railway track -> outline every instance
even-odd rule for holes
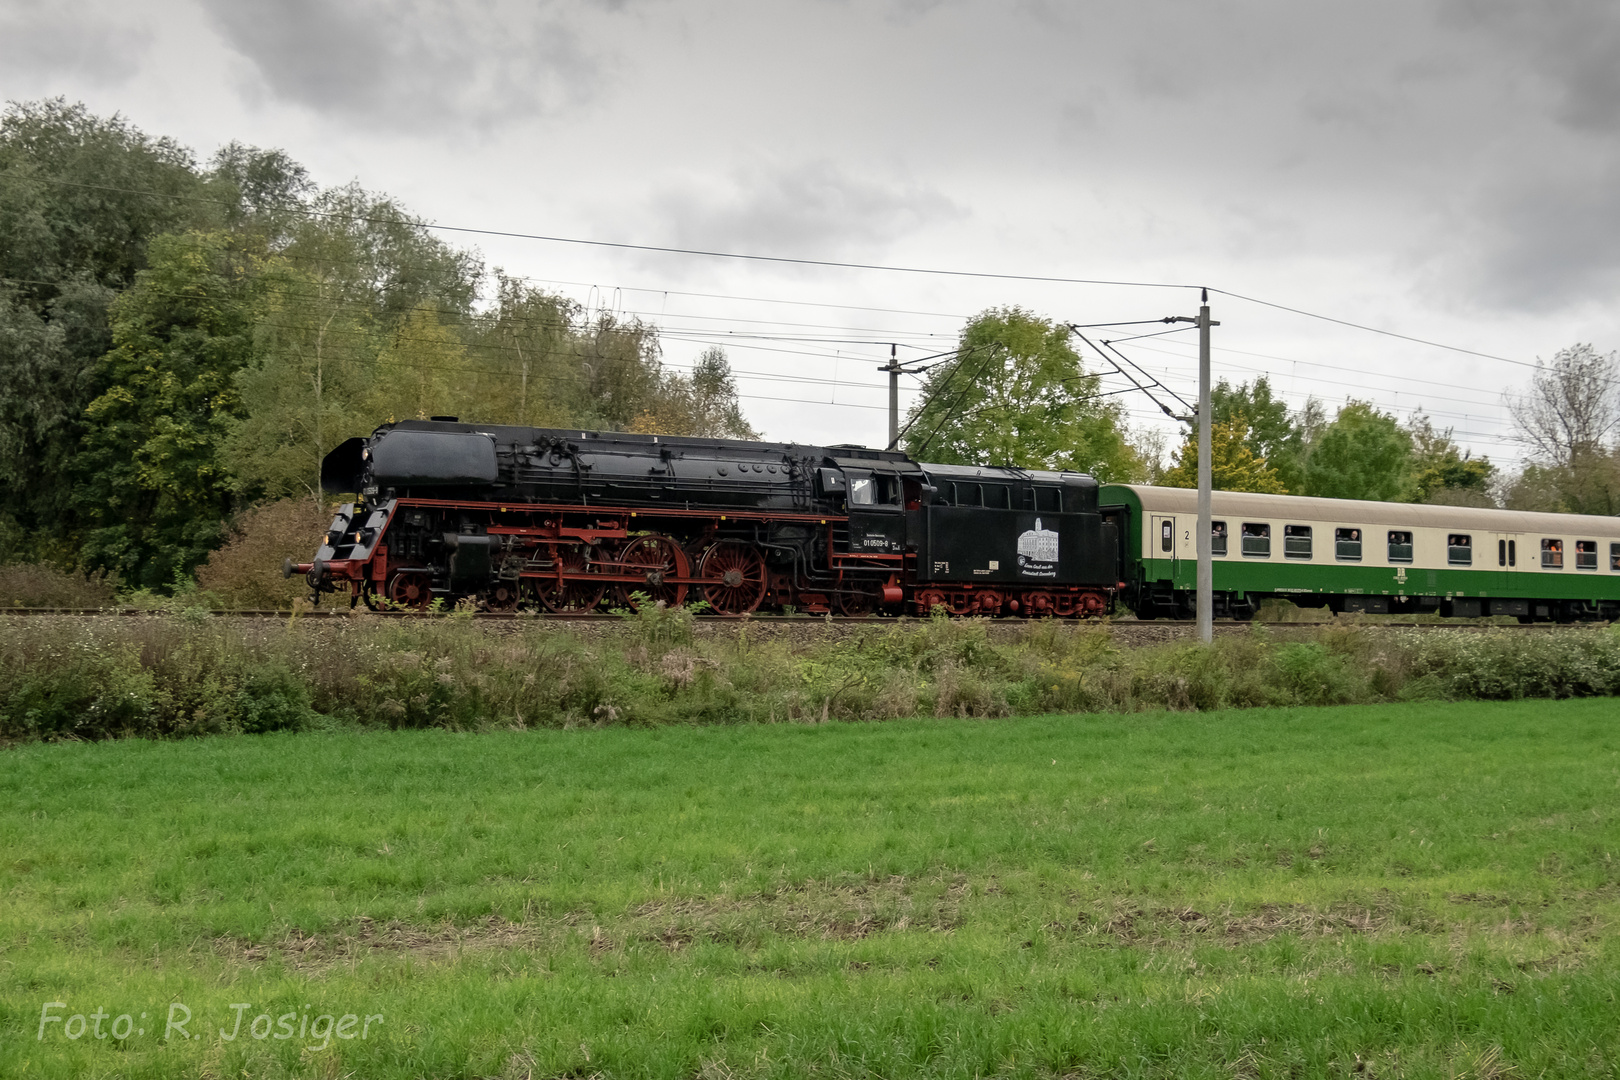
[[[1547,622],[1527,624],[1451,620],[1427,622],[1365,621],[1355,624],[1339,620],[1268,622],[1217,620],[1214,625],[1216,633],[1231,633],[1254,626],[1264,626],[1271,630],[1353,625],[1459,631],[1520,630],[1533,632],[1562,629],[1569,626],[1604,627],[1612,624],[1598,621],[1569,624]],[[874,626],[915,624],[924,621],[915,617],[854,616],[800,614],[739,617],[698,613],[696,621],[714,626],[735,625],[797,627],[824,625]],[[204,609],[210,617],[252,619],[316,620],[339,619],[379,619],[428,620],[448,617],[444,614],[418,611],[352,611],[348,609],[317,609],[301,611],[258,609]],[[990,626],[1007,627],[1054,622],[1062,626],[1104,625],[1113,630],[1168,631],[1170,637],[1196,631],[1196,620],[1109,620],[1041,619],[1006,616],[983,620]],[[564,614],[504,611],[458,616],[480,622],[573,623],[615,625],[624,621],[624,616],[604,612]],[[0,616],[119,617],[164,616],[170,612],[145,608],[90,608],[0,607]]]

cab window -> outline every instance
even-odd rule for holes
[[[857,478],[851,477],[848,482],[848,501],[850,505],[875,505],[877,495],[875,479],[871,477]]]

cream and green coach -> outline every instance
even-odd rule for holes
[[[1522,621],[1612,619],[1620,615],[1620,518],[1298,497],[1214,491],[1212,527],[1214,614],[1249,618],[1261,600],[1278,596],[1304,606],[1374,613],[1424,612],[1453,617],[1518,616]],[[1121,600],[1141,617],[1191,617],[1195,592],[1197,497],[1195,490],[1105,484],[1099,495],[1105,518],[1116,523],[1121,545]]]

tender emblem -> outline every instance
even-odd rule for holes
[[[1017,540],[1017,562],[1022,573],[1032,576],[1049,576],[1055,573],[1059,557],[1059,535],[1056,531],[1043,529],[1041,519],[1037,518],[1034,529],[1022,533]]]

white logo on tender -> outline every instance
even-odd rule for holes
[[[1037,517],[1034,529],[1020,534],[1017,543],[1017,553],[1021,565],[1032,562],[1047,563],[1056,563],[1059,559],[1059,534],[1055,531],[1042,529],[1042,520]]]

